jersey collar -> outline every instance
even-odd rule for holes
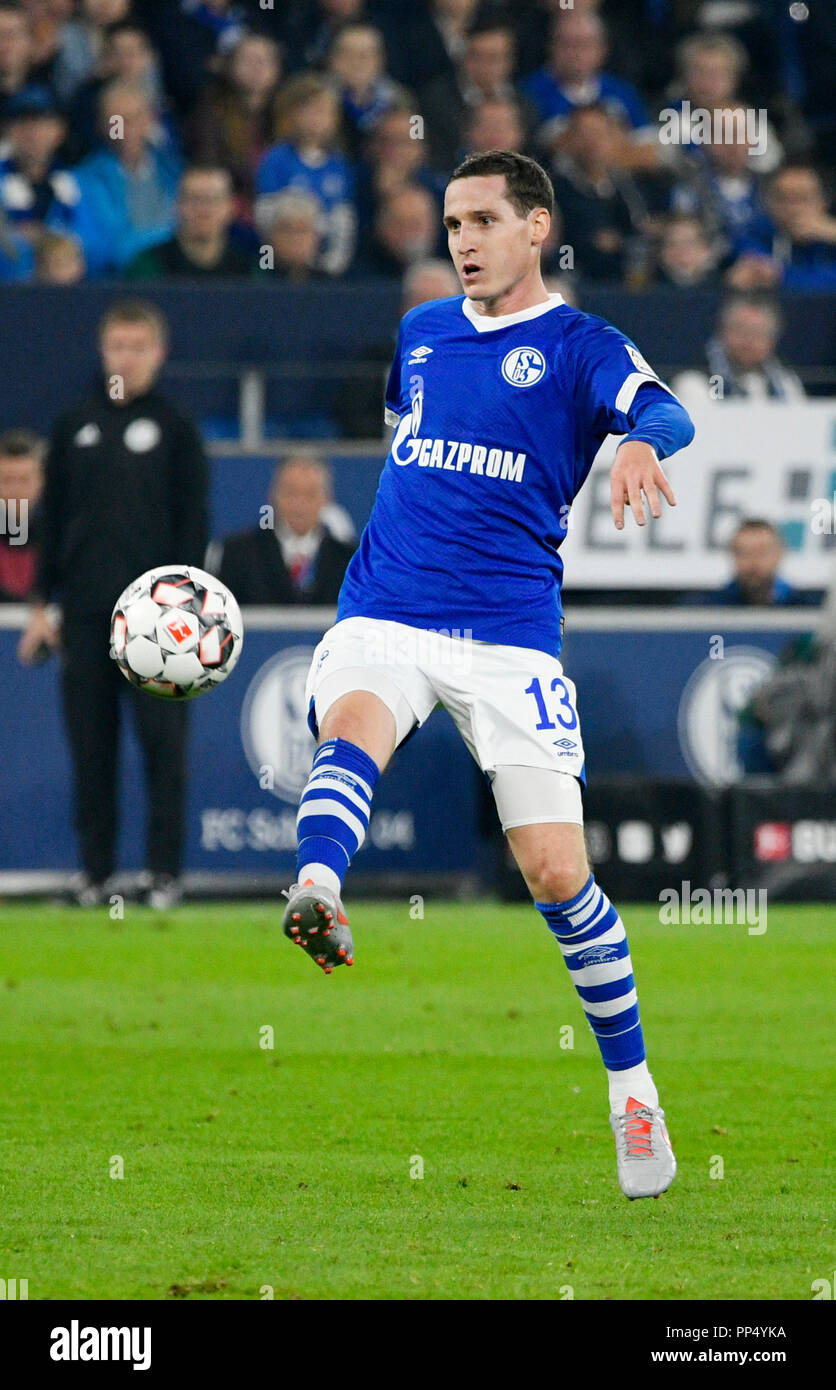
[[[528,321],[539,317],[564,303],[561,293],[551,293],[547,301],[516,312],[500,316],[492,316],[480,315],[474,308],[470,300],[466,296],[462,302],[462,312],[478,332],[487,332],[497,330],[511,325]]]

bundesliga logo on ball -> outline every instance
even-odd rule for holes
[[[110,654],[128,680],[147,693],[170,699],[192,698],[222,683],[237,664],[243,641],[243,626],[239,606],[230,591],[209,573],[194,566],[172,565],[151,570],[129,585],[117,601],[111,619]]]

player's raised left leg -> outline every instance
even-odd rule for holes
[[[677,1170],[653,1078],[648,1070],[637,995],[625,929],[619,915],[592,876],[586,854],[582,826],[578,823],[533,823],[513,826],[506,831],[510,846],[535,901],[559,945],[600,1050],[607,1073],[612,1127],[616,1143],[619,1183],[628,1198],[658,1196],[671,1185]]]

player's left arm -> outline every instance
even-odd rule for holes
[[[690,417],[679,401],[662,386],[648,380],[637,393],[628,416],[630,432],[618,447],[611,475],[611,503],[614,522],[617,529],[624,529],[624,505],[629,505],[637,524],[643,527],[646,523],[643,495],[646,500],[652,517],[657,519],[661,514],[660,493],[672,507],[677,504],[674,493],[659,460],[668,457],[691,442],[695,431]]]
[[[576,394],[586,428],[602,440],[608,433],[626,436],[618,448],[611,475],[611,506],[616,529],[624,529],[624,507],[629,504],[639,525],[647,523],[643,496],[654,518],[661,514],[660,496],[675,506],[675,496],[660,461],[690,444],[695,430],[687,411],[669,388],[662,382],[634,344],[612,325],[591,316],[581,327],[575,346]]]

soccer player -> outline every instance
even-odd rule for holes
[[[455,169],[446,188],[444,214],[450,253],[465,294],[424,303],[403,316],[386,394],[386,418],[395,428],[371,517],[342,583],[336,623],[314,652],[308,683],[311,727],[320,740],[299,808],[297,882],[289,891],[283,929],[327,972],[353,960],[353,943],[341,899],[343,878],[366,833],[375,786],[394,751],[441,704],[449,711],[473,756],[490,781],[501,823],[530,892],[564,956],[606,1067],[620,1185],[629,1198],[660,1195],[675,1177],[676,1167],[646,1056],[625,927],[589,869],[582,826],[583,753],[574,688],[561,667],[561,555],[571,505],[608,433],[623,434],[611,475],[613,522],[622,530],[626,504],[639,525],[661,514],[660,496],[676,502],[660,463],[694,437],[690,417],[628,338],[603,320],[571,308],[544,288],[539,259],[553,211],[553,185],[537,162],[513,152],[492,151],[471,155]]]

